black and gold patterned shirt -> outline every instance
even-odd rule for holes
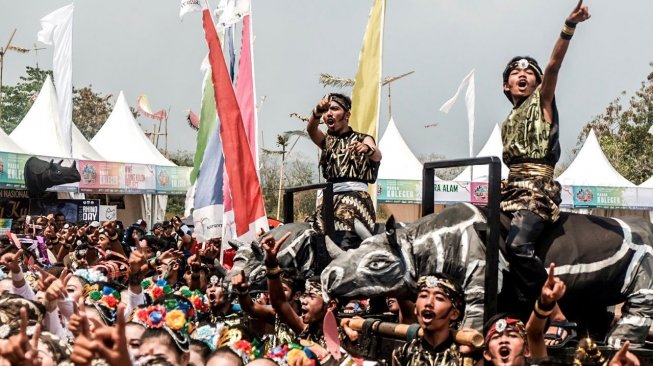
[[[374,183],[377,178],[380,162],[376,162],[361,154],[355,153],[349,150],[349,145],[354,141],[363,142],[368,135],[356,132],[350,128],[348,132],[338,135],[327,132],[323,144],[320,165],[324,178],[329,182],[334,183],[348,181],[355,181],[367,183]]]
[[[453,337],[449,337],[446,341],[436,347],[431,346],[427,341],[419,337],[395,349],[392,355],[392,362],[393,366],[462,366],[462,359],[458,347],[454,342]]]

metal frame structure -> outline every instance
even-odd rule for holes
[[[484,299],[484,324],[491,317],[497,313],[498,279],[499,241],[500,215],[499,209],[500,197],[501,163],[501,159],[496,156],[436,161],[424,163],[423,168],[422,197],[422,216],[434,213],[434,203],[435,199],[434,190],[435,177],[434,173],[435,169],[475,165],[489,165],[488,194],[488,207],[486,253],[485,288]]]
[[[308,185],[285,188],[283,196],[283,205],[284,223],[289,223],[294,222],[294,193],[317,189],[323,189],[323,201],[322,210],[325,227],[325,234],[332,238],[335,232],[334,220],[333,195],[333,183],[321,183]]]

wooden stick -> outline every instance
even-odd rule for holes
[[[406,338],[410,325],[387,322],[376,320],[372,326],[373,332],[383,335],[398,338]],[[476,348],[482,347],[484,343],[483,335],[479,332],[473,329],[452,330],[451,331],[456,344],[472,346]],[[340,321],[341,326],[347,326],[356,331],[363,331],[363,325],[366,319],[360,318],[345,318]],[[423,329],[419,329],[418,336],[423,336]]]

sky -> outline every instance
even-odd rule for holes
[[[415,73],[392,84],[392,115],[407,144],[416,155],[439,154],[451,159],[469,156],[467,120],[463,99],[445,116],[438,108],[454,94],[460,82],[471,70],[475,69],[476,91],[474,153],[480,150],[496,124],[505,120],[511,106],[503,94],[501,74],[508,60],[517,55],[530,55],[545,66],[565,19],[575,5],[576,1],[548,0],[387,0],[384,33],[383,75],[394,76],[411,71]],[[75,1],[73,45],[73,84],[78,87],[91,84],[94,90],[117,97],[121,89],[132,106],[140,94],[147,94],[153,109],[170,108],[168,150],[195,150],[196,133],[185,122],[186,109],[199,110],[202,76],[199,67],[207,51],[199,13],[188,14],[181,22],[178,16],[179,0],[99,1]],[[275,150],[276,134],[304,128],[304,123],[288,115],[293,112],[307,115],[323,95],[337,89],[325,88],[317,82],[321,72],[353,78],[356,72],[359,53],[372,0],[252,0],[256,94],[261,102],[258,113],[261,146]],[[561,161],[568,160],[583,126],[623,91],[632,96],[649,73],[653,54],[651,43],[653,3],[649,0],[609,1],[586,1],[593,18],[578,26],[559,75],[556,97],[560,116]],[[12,45],[33,48],[40,26],[38,19],[71,1],[55,0],[4,1],[0,1],[0,44],[5,45],[14,28],[18,29]],[[27,54],[7,53],[4,65],[4,85],[15,85],[27,66],[52,67],[52,47],[38,44],[46,49]],[[308,139],[301,139],[291,154],[294,158],[316,160],[315,148]],[[388,89],[382,91],[380,132],[384,132],[388,119]],[[150,131],[154,121],[141,117],[139,122]],[[211,0],[209,5],[217,7],[218,0]],[[424,128],[436,122],[438,127]]]

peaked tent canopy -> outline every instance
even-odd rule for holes
[[[393,119],[391,118],[385,131],[378,144],[383,155],[383,159],[379,169],[378,179],[401,180],[422,180],[422,172],[423,166],[412,152],[399,132]]]
[[[498,156],[501,160],[503,153],[503,146],[500,129],[498,124],[495,124],[493,131],[483,147],[477,155],[477,157]],[[473,180],[471,174],[472,169],[468,165],[453,181],[465,182],[463,181],[471,182],[469,181],[478,182],[487,182],[489,177],[488,165],[473,166]],[[508,177],[509,169],[502,160],[501,176],[502,180]]]
[[[0,129],[0,151],[4,152],[19,153],[26,153],[26,151],[13,141],[4,131],[5,130]]]
[[[591,129],[580,151],[569,167],[556,179],[561,185],[570,186],[574,185],[581,186],[598,186],[621,187],[635,187],[635,185],[617,172],[608,160],[601,149],[597,138],[593,129]]]
[[[27,114],[10,135],[11,139],[29,154],[52,157],[71,158],[65,150],[62,135],[60,128],[57,97],[50,75],[45,81],[34,103]],[[102,155],[95,150],[84,137],[73,123],[72,130],[73,158],[78,159],[105,161]]]
[[[93,147],[110,161],[130,163],[160,165],[161,166],[174,166],[176,165],[164,157],[150,141],[134,118],[130,110],[123,92],[121,91],[115,104],[110,116],[90,142]]]

